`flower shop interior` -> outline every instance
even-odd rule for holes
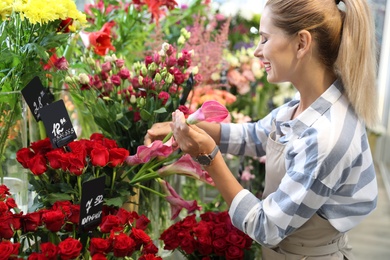
[[[295,98],[298,94],[290,83],[270,84],[264,66],[253,54],[260,37],[258,31],[265,0],[32,0],[28,1],[6,0],[0,3],[0,242],[0,259],[138,259],[142,260],[163,259],[169,260],[192,259],[261,259],[261,246],[233,225],[228,214],[228,207],[207,172],[189,156],[172,145],[171,134],[148,145],[144,145],[145,134],[156,123],[169,122],[177,108],[187,116],[187,123],[203,121],[244,123],[257,121],[279,106]],[[379,121],[377,126],[366,129],[377,175],[379,194],[377,208],[359,225],[348,234],[356,259],[387,259],[390,252],[390,0],[368,0],[375,18],[378,69],[377,80]],[[261,198],[264,187],[265,158],[223,155],[230,169],[242,186]],[[202,116],[210,110],[210,118]]]

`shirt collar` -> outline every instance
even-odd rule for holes
[[[285,135],[289,135],[290,130],[299,136],[304,132],[303,131],[312,126],[325,112],[329,110],[332,105],[342,96],[343,92],[343,86],[341,80],[337,79],[325,92],[304,111],[296,118],[292,120],[282,120],[280,127],[281,132]],[[292,101],[292,105],[288,106],[290,110],[295,110],[296,106],[298,105],[299,101]],[[286,114],[292,115],[292,111]]]

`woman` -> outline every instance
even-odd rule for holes
[[[217,124],[203,123],[196,126],[187,126],[182,112],[175,112],[170,125],[177,143],[183,151],[188,153],[202,163],[213,179],[218,189],[230,207],[229,211],[233,224],[263,245],[263,259],[354,259],[348,244],[346,232],[357,225],[376,207],[377,187],[374,168],[364,124],[373,124],[376,118],[375,99],[375,80],[376,72],[374,27],[366,0],[344,0],[342,4],[334,0],[269,0],[266,4],[260,23],[260,42],[254,54],[264,63],[268,81],[274,83],[287,81],[292,83],[299,92],[299,100],[294,100],[276,109],[263,119],[255,123],[239,124]],[[257,156],[266,155],[266,179],[264,195],[261,201],[239,184],[224,161],[221,152],[240,155]],[[146,143],[168,133],[167,124],[157,124],[148,131]]]

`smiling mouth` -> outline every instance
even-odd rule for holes
[[[271,69],[271,65],[269,64],[264,64],[265,71],[267,72]]]

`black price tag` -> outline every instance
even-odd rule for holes
[[[48,89],[43,86],[38,76],[36,76],[25,86],[21,92],[33,115],[36,121],[42,120],[41,119],[40,110],[44,107],[52,103],[53,101],[53,96]]]
[[[59,148],[64,146],[76,139],[77,137],[63,100],[59,100],[55,102],[44,107],[40,109],[41,118],[45,127],[47,136],[50,138],[52,146],[55,148]]]
[[[102,214],[104,194],[105,184],[105,175],[97,178],[83,183],[82,186],[82,195],[80,207],[79,232],[85,232],[90,230],[96,227],[101,223],[102,219]]]

